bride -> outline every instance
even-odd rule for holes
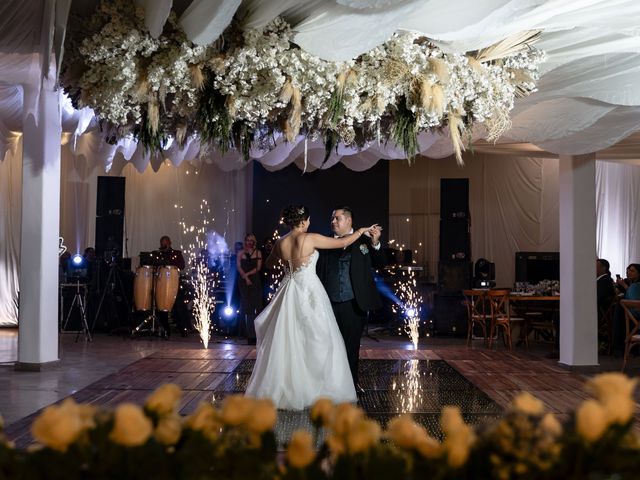
[[[257,339],[257,359],[245,395],[260,398],[270,398],[278,409],[300,410],[309,406],[320,397],[327,397],[336,402],[355,402],[357,398],[347,358],[344,342],[337,325],[329,299],[316,273],[317,249],[333,249],[347,247],[372,228],[360,228],[353,233],[340,238],[333,238],[307,232],[310,222],[308,209],[303,206],[289,206],[282,211],[283,222],[290,227],[290,231],[276,242],[267,262],[269,268],[280,260],[284,265],[285,274],[276,293],[269,304],[255,320]]]

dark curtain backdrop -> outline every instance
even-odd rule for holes
[[[377,223],[383,227],[383,242],[388,241],[389,195],[389,162],[380,160],[373,168],[362,172],[353,171],[338,163],[329,169],[303,173],[295,164],[274,172],[269,172],[258,162],[254,162],[253,195],[253,214],[252,225],[259,242],[272,235],[277,225],[281,209],[290,204],[300,204],[310,208],[311,217],[310,231],[330,235],[330,218],[333,208],[338,205],[348,205],[354,210],[354,228]],[[281,233],[286,232],[286,227],[281,227]]]

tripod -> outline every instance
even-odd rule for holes
[[[117,310],[115,307],[115,302],[113,296],[113,291],[117,285],[119,289],[126,306],[129,323],[130,326],[131,322],[131,310],[124,286],[116,263],[111,263],[109,272],[106,279],[100,300],[98,304],[92,325],[92,329],[94,328],[96,322],[99,317],[107,292],[110,292],[110,299],[113,310],[117,316]]]
[[[84,333],[85,340],[91,342],[92,340],[91,334],[88,326],[86,312],[86,305],[87,285],[84,283],[80,283],[80,279],[76,277],[76,282],[69,284],[61,284],[61,299],[62,311],[64,314],[64,297],[62,293],[62,288],[71,286],[75,287],[75,291],[73,299],[61,328],[61,332],[65,331],[67,327],[71,314],[75,306],[77,305],[80,311],[81,329],[76,332],[76,342],[78,341],[80,333]]]

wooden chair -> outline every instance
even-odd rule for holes
[[[502,329],[503,337],[503,341],[510,351],[512,348],[511,327],[513,322],[524,322],[524,318],[512,317],[511,314],[509,298],[510,290],[506,289],[497,289],[488,291],[488,297],[491,308],[491,312],[489,342],[489,348],[491,348],[494,335],[500,327]],[[525,336],[524,342],[528,347],[528,341]]]
[[[473,334],[473,329],[476,324],[481,327],[485,344],[487,343],[487,314],[489,310],[486,300],[487,291],[483,290],[463,290],[463,294],[465,298],[465,303],[468,315],[467,346],[470,346]]]
[[[626,331],[624,356],[622,368],[623,372],[626,367],[631,349],[636,345],[640,345],[640,300],[621,300],[620,304],[624,310]]]

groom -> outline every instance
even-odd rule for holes
[[[366,321],[367,312],[381,307],[382,303],[374,282],[373,269],[382,269],[385,265],[380,242],[381,228],[377,227],[344,249],[320,250],[317,265],[317,272],[330,298],[339,329],[344,339],[349,364],[354,383],[359,392],[363,391],[358,382],[358,368],[360,341]],[[353,213],[349,207],[343,206],[332,211],[331,228],[335,237],[341,237],[353,232]]]

